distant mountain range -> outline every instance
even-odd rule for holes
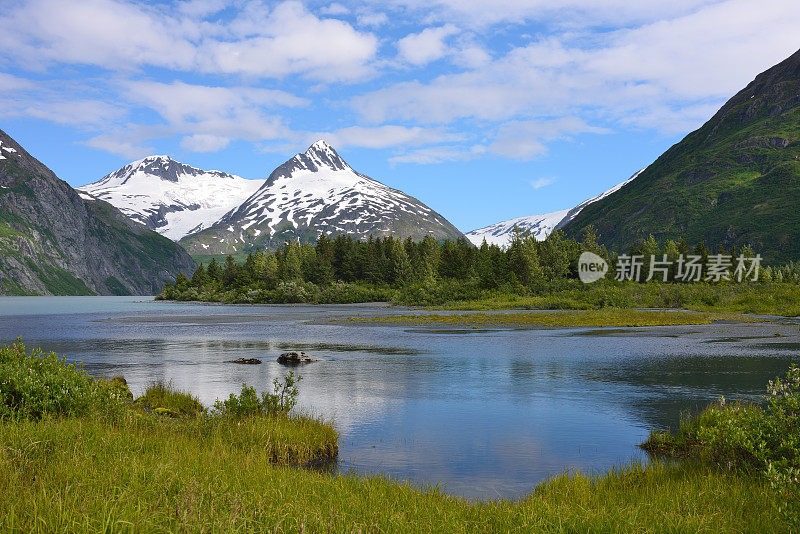
[[[85,198],[97,198],[107,201],[135,220],[175,241],[210,226],[231,210],[237,207],[260,187],[266,180],[249,180],[219,171],[204,171],[178,162],[167,156],[151,156],[129,164],[94,183],[78,188]]]
[[[545,214],[528,216],[501,222],[482,228],[471,231],[465,234],[470,241],[477,246],[481,246],[484,240],[490,245],[507,246],[511,240],[514,228],[530,232],[532,236],[538,240],[543,240],[555,229],[564,227],[578,215],[586,206],[603,199],[616,192],[639,176],[641,170],[625,181],[598,195],[572,208]]]
[[[158,155],[132,163],[77,192],[0,130],[0,294],[143,294],[156,292],[180,272],[191,274],[195,264],[182,248],[164,236],[172,238],[193,255],[241,253],[276,246],[288,240],[314,241],[320,234],[347,234],[358,239],[388,235],[414,238],[458,239],[465,235],[424,203],[353,170],[330,145],[321,140],[275,169],[266,180],[248,180],[218,171],[203,171]],[[725,104],[711,120],[664,153],[654,163],[617,186],[570,209],[501,222],[466,234],[473,243],[507,244],[514,227],[530,230],[537,239],[543,239],[558,227],[569,236],[580,237],[586,227],[593,225],[602,244],[620,252],[653,234],[658,240],[685,238],[691,243],[703,241],[710,246],[751,246],[769,261],[800,260],[800,51],[759,76]]]
[[[29,154],[7,134],[0,129],[0,294],[51,294],[55,295],[100,294],[105,295],[156,294],[180,273],[191,275],[196,266],[190,256],[172,241],[131,220],[110,204],[100,200],[86,200],[45,166]]]
[[[613,250],[623,250],[653,234],[658,240],[685,238],[690,242],[702,241],[711,246],[723,246],[730,250],[734,246],[750,245],[769,261],[800,260],[800,51],[764,72],[731,99],[705,124],[665,152],[632,183],[613,194],[586,207],[563,228],[568,235],[579,236],[586,226],[593,225],[601,242]]]
[[[134,219],[172,239],[176,240],[193,255],[226,254],[249,251],[257,247],[274,248],[288,240],[315,241],[319,234],[348,234],[357,239],[390,235],[420,239],[428,235],[438,239],[456,239],[464,235],[443,217],[418,200],[353,170],[330,145],[321,140],[275,169],[266,180],[248,180],[218,171],[204,171],[177,162],[166,156],[152,156],[130,164],[94,183],[79,188],[81,194],[106,200]]]

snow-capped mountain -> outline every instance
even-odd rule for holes
[[[513,229],[517,227],[522,230],[529,230],[537,240],[544,240],[554,229],[561,228],[577,216],[585,207],[610,195],[632,181],[641,174],[642,169],[623,182],[596,196],[581,203],[573,208],[545,214],[523,217],[501,222],[482,228],[471,231],[465,234],[470,241],[477,246],[481,246],[484,240],[490,245],[494,244],[503,247],[510,243]]]
[[[643,168],[635,173],[625,181],[594,197],[585,201],[577,206],[568,211],[567,215],[557,224],[555,228],[558,229],[563,227],[572,220],[587,206],[600,200],[605,198],[614,193],[638,177],[644,170]]]
[[[186,237],[180,243],[193,254],[241,252],[256,247],[275,247],[290,239],[313,241],[322,232],[328,235],[346,234],[356,239],[389,235],[404,238],[420,239],[429,235],[437,239],[455,239],[463,235],[443,217],[418,200],[353,170],[330,145],[321,140],[316,142],[304,153],[296,155],[273,171],[258,191],[210,228]]]
[[[86,198],[98,198],[108,202],[136,221],[176,241],[191,233],[199,231],[212,225],[259,189],[265,180],[250,180],[218,171],[204,171],[176,161],[167,156],[151,156],[129,164],[94,183],[78,188],[79,193]]]
[[[513,230],[516,226],[522,230],[528,230],[538,240],[544,240],[567,214],[571,210],[563,210],[550,213],[523,217],[500,222],[480,229],[474,230],[464,235],[476,246],[481,246],[484,238],[489,245],[507,246],[510,242]]]

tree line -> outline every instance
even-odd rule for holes
[[[323,287],[336,283],[355,284],[399,288],[412,284],[450,280],[464,282],[485,289],[531,287],[546,281],[578,279],[578,260],[582,252],[592,252],[609,262],[611,279],[619,256],[599,244],[595,231],[590,226],[580,240],[566,237],[560,230],[553,231],[545,240],[538,241],[530,233],[516,229],[508,246],[503,248],[484,242],[478,248],[465,239],[440,242],[430,237],[417,241],[386,237],[357,240],[343,234],[332,238],[322,234],[314,244],[286,243],[275,251],[259,250],[249,253],[244,262],[238,263],[229,255],[222,264],[213,259],[207,267],[200,265],[190,279],[180,274],[174,285],[165,287],[165,295],[193,288],[214,288],[221,291],[245,289],[273,290],[282,283],[293,282],[308,283]],[[668,258],[693,255],[706,262],[712,254],[754,255],[750,248],[726,250],[721,246],[713,250],[702,243],[691,246],[683,239],[660,244],[651,236],[630,249],[627,254],[643,257],[642,280],[648,275],[649,257]],[[762,281],[800,280],[800,268],[793,263],[778,269],[767,267],[762,271]]]

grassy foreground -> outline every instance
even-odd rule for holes
[[[764,532],[785,531],[790,526],[780,511],[784,497],[763,476],[744,471],[709,468],[707,463],[632,465],[593,478],[579,473],[562,474],[539,485],[522,501],[471,502],[444,494],[434,488],[418,488],[381,477],[336,476],[296,467],[336,453],[337,434],[330,425],[310,418],[287,415],[294,398],[296,381],[275,382],[275,393],[258,396],[251,387],[206,410],[189,393],[175,391],[169,384],[156,384],[133,403],[123,380],[97,381],[52,354],[31,353],[20,344],[0,349],[0,510],[0,532],[163,532],[182,531],[365,532],[492,532],[496,531],[605,532]]]
[[[198,437],[148,427],[113,426],[82,421],[43,422],[18,425],[3,423],[0,427],[3,454],[0,470],[0,530],[25,532],[82,531],[146,531],[407,532],[546,531],[639,532],[687,531],[696,532],[771,532],[785,530],[772,489],[760,479],[693,466],[652,466],[621,469],[595,479],[580,474],[559,476],[537,487],[532,495],[519,503],[505,502],[472,503],[431,490],[424,491],[385,479],[336,476],[273,464],[270,452],[256,445],[260,433],[243,433],[232,446],[217,438],[210,443]]]
[[[530,328],[589,327],[635,327],[658,326],[703,325],[721,321],[734,322],[762,322],[761,319],[735,314],[649,310],[637,310],[613,308],[605,308],[598,310],[558,311],[548,312],[526,313],[515,312],[511,313],[429,314],[422,314],[374,317],[350,317],[342,319],[331,319],[334,321],[359,324],[425,326],[447,326],[473,328],[483,327]]]

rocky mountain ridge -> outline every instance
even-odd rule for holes
[[[457,239],[464,235],[439,214],[418,200],[354,170],[339,155],[333,147],[321,140],[311,145],[306,152],[294,156],[274,170],[260,188],[236,209],[231,211],[211,227],[188,236],[179,242],[192,254],[225,254],[243,252],[257,248],[274,248],[289,240],[299,239],[304,242],[313,242],[321,232],[327,235],[346,234],[358,239],[390,235],[417,240],[429,236],[439,239]]]
[[[157,294],[166,282],[173,281],[179,273],[191,274],[196,266],[193,260],[175,243],[131,220],[111,205],[101,200],[86,200],[0,129],[0,249],[0,294],[51,294],[55,295],[98,294],[104,295]]]

